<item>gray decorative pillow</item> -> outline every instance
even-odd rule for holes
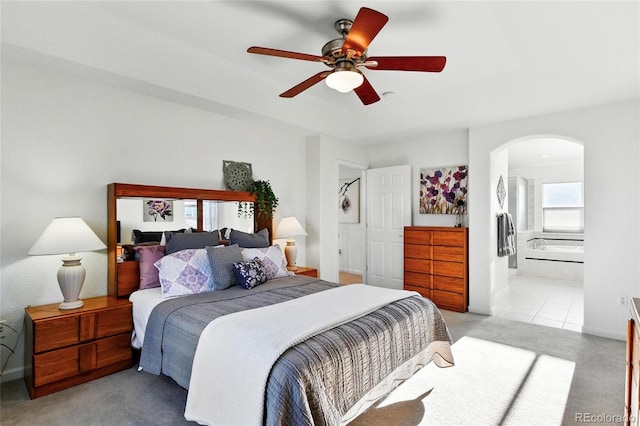
[[[266,227],[258,232],[251,234],[236,230],[231,230],[229,242],[231,244],[236,244],[243,248],[261,248],[270,246],[269,236],[269,232]]]
[[[211,232],[189,233],[176,233],[167,244],[167,249],[166,247],[167,254],[171,254],[181,250],[190,249],[202,249],[208,246],[215,246],[219,244],[219,233],[217,229]]]
[[[234,263],[239,263],[244,261],[241,250],[238,245],[230,245],[232,246],[206,247],[207,253],[211,267],[212,273],[212,277],[214,284],[214,290],[223,290],[238,284],[235,272]]]
[[[249,191],[250,187],[253,182],[252,173],[252,167],[250,163],[238,162],[223,160],[223,171],[225,186],[227,190],[238,191]]]

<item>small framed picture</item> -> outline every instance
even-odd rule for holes
[[[160,199],[143,199],[143,222],[173,222],[173,201]]]

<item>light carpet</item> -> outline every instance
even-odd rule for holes
[[[399,387],[386,398],[353,421],[350,426],[413,425],[497,425],[501,424],[530,425],[538,424],[559,425],[582,424],[584,419],[619,419],[624,408],[625,343],[569,331],[493,317],[442,311],[455,343],[452,348],[457,366],[444,369],[429,365]],[[23,380],[6,383],[1,386],[0,425],[170,425],[193,424],[183,419],[187,392],[169,378],[137,371],[133,368],[34,400],[29,400]]]
[[[375,407],[352,422],[350,426],[380,424],[417,425],[429,424],[440,425],[494,425],[501,424],[554,425],[561,424],[575,366],[573,362],[543,355],[539,356],[534,352],[471,337],[463,337],[452,346],[456,367],[441,369],[431,363],[396,389]]]

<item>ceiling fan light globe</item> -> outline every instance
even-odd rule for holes
[[[363,75],[357,71],[347,70],[349,71],[336,71],[330,74],[325,80],[327,86],[341,93],[347,93],[362,85],[364,81]]]

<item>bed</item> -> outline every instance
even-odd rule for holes
[[[440,313],[430,301],[416,294],[391,303],[368,314],[315,335],[286,350],[273,366],[266,384],[265,393],[264,422],[268,424],[340,424],[353,419],[379,398],[432,359],[440,366],[449,366],[453,362],[449,347],[450,337]],[[194,358],[200,335],[210,321],[226,314],[286,301],[318,292],[336,288],[337,284],[302,276],[275,279],[249,291],[236,286],[221,292],[214,292],[174,299],[159,303],[159,292],[152,289],[132,293],[138,342],[144,340],[140,366],[146,372],[171,376],[180,386],[189,389]],[[237,368],[243,368],[244,360],[237,358]],[[195,416],[192,420],[210,421]],[[240,395],[234,395],[235,400],[242,401]]]
[[[424,365],[432,361],[442,368],[453,365],[450,335],[440,312],[432,302],[413,292],[383,289],[364,285],[343,286],[314,278],[272,271],[269,279],[259,285],[246,288],[245,283],[193,294],[166,294],[165,286],[132,291],[131,274],[125,275],[113,285],[133,302],[134,325],[133,346],[141,349],[140,367],[145,373],[167,375],[188,391],[185,418],[204,424],[280,424],[303,425],[348,423]],[[244,263],[255,262],[255,249],[242,249]],[[207,247],[210,256],[231,250]],[[211,260],[212,275],[224,268]],[[275,245],[260,250],[273,252]],[[280,265],[286,271],[284,257]],[[171,254],[180,258],[181,252]]]

